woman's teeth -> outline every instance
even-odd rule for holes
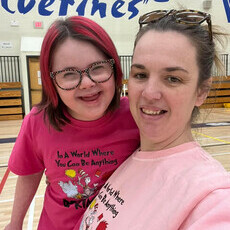
[[[158,115],[163,113],[165,111],[161,110],[153,111],[154,110],[143,109],[142,107],[142,112],[148,115]]]

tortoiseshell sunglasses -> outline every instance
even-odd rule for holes
[[[203,23],[205,21],[207,22],[209,30],[209,34],[210,40],[211,42],[213,38],[212,33],[211,15],[207,13],[199,11],[191,10],[157,10],[145,14],[143,15],[139,18],[139,22],[140,28],[144,25],[146,24],[153,23],[165,17],[166,16],[171,14],[175,18],[176,22],[184,24],[195,25]]]

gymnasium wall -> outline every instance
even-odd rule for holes
[[[97,22],[109,33],[115,44],[119,55],[132,55],[133,43],[137,32],[139,28],[138,21],[139,17],[143,14],[153,10],[164,9],[182,9],[187,8],[206,12],[211,14],[213,25],[220,25],[225,31],[230,32],[230,0],[138,0],[1,0],[0,5],[0,56],[19,56],[19,67],[21,75],[20,81],[22,85],[23,95],[22,99],[25,115],[30,111],[33,100],[31,98],[32,90],[29,70],[30,68],[28,58],[40,56],[40,49],[43,38],[48,28],[53,21],[60,17],[65,17],[75,15],[79,15],[87,17]],[[40,85],[39,71],[37,69],[33,75],[37,83]],[[230,43],[222,50],[220,50],[221,53],[230,54]],[[4,78],[0,76],[0,83]]]
[[[158,9],[170,9],[172,8],[179,9],[184,7],[207,12],[212,15],[213,24],[221,25],[226,31],[230,31],[230,0],[165,0],[1,0],[0,7],[0,56],[15,55],[20,56],[21,51],[25,51],[22,42],[24,38],[28,38],[26,44],[26,49],[32,48],[36,50],[30,50],[38,52],[40,48],[40,43],[50,23],[59,17],[64,17],[74,15],[82,15],[92,19],[99,23],[111,36],[117,48],[119,55],[132,55],[133,42],[135,35],[138,30],[138,20],[139,16],[147,12]],[[228,45],[223,53],[230,53],[230,45]],[[39,27],[41,24],[42,28],[34,28],[34,22]],[[35,42],[31,37],[35,37],[39,42]],[[209,7],[204,10],[204,6]]]

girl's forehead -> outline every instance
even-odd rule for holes
[[[102,51],[98,48],[89,42],[87,41],[79,40],[71,38],[68,38],[54,51],[52,59],[52,67],[56,69],[61,69],[71,67],[75,67],[79,69],[83,69],[88,67],[94,63],[99,61],[106,60],[106,57]]]

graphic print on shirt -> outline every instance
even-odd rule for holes
[[[124,203],[124,199],[120,196],[120,191],[113,188],[109,182],[107,182],[103,187],[96,198],[93,201],[88,208],[82,220],[79,230],[94,230],[92,229],[101,230],[105,230],[110,226],[107,222],[106,215],[109,219],[113,219],[118,216],[120,207],[125,204]],[[102,208],[103,212],[99,210],[101,210]]]
[[[78,179],[76,179],[77,172],[73,169],[69,169],[65,171],[65,175],[66,175],[72,179],[75,179],[77,180],[69,181],[67,183],[60,181],[59,184],[61,187],[63,191],[63,192],[67,194],[67,197],[71,198],[82,199],[86,199],[93,195],[95,191],[97,188],[97,183],[90,187],[89,182],[90,184],[91,180],[90,176],[81,169],[78,170],[78,175],[79,173]],[[83,193],[80,193],[78,189],[78,185],[79,186],[83,189]]]
[[[58,182],[58,186],[65,195],[66,196],[63,200],[63,205],[68,208],[73,205],[74,205],[76,209],[85,208],[89,205],[96,195],[100,187],[99,181],[102,183],[107,180],[114,170],[114,166],[118,165],[118,161],[115,156],[114,151],[102,151],[98,148],[90,151],[72,151],[61,153],[59,150],[54,160],[56,167],[64,169],[62,178]]]
[[[103,214],[100,215],[96,218],[98,206],[98,204],[96,199],[96,197],[90,205],[88,209],[89,209],[89,212],[86,218],[84,218],[84,222],[83,220],[79,229],[80,230],[92,230],[91,224],[92,225],[94,223],[94,219],[97,222],[99,222],[96,228],[96,230],[106,230],[108,226],[108,224],[107,222],[103,220],[101,221],[102,217],[103,219]]]
[[[91,202],[95,196],[98,189],[98,183],[94,183],[90,184],[91,180],[91,177],[82,169],[78,169],[78,173],[73,169],[69,169],[65,171],[65,175],[69,177],[71,179],[67,182],[59,181],[58,185],[60,186],[62,190],[66,195],[67,197],[63,201],[64,206],[68,208],[72,205],[76,205],[75,206],[76,209],[81,208],[86,208]],[[93,176],[97,176],[101,174],[101,170],[97,170],[95,175]],[[89,197],[93,196],[91,199]],[[72,200],[68,200],[71,199],[72,197]]]

